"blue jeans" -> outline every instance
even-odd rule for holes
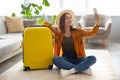
[[[53,59],[53,64],[60,68],[70,70],[68,69],[75,68],[79,74],[81,72],[88,68],[96,62],[96,57],[94,56],[90,56],[79,58],[77,58],[75,54],[73,54],[69,53],[71,54],[66,54],[61,57],[57,56],[56,55]]]

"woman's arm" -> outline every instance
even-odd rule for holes
[[[100,14],[95,14],[96,22],[92,29],[88,30],[81,29],[80,32],[81,33],[83,37],[91,36],[95,36],[98,32],[100,26],[101,20],[100,16],[98,15]]]
[[[59,27],[56,27],[51,24],[52,23],[47,22],[43,22],[42,25],[45,27],[47,27],[51,29],[51,30],[54,34],[59,33],[61,33],[61,29],[60,31]]]

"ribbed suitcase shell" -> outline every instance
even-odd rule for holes
[[[23,36],[23,63],[25,68],[28,69],[26,68],[33,69],[42,69],[47,68],[52,65],[53,51],[52,37],[52,33],[50,29],[46,27],[28,27],[30,28],[26,28],[24,31]]]

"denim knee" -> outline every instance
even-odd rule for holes
[[[59,56],[55,56],[52,61],[53,61],[53,64],[59,62],[57,61],[61,58]]]
[[[96,59],[97,60],[95,56],[90,56],[86,57],[93,63],[96,63]]]

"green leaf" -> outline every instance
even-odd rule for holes
[[[41,12],[42,10],[42,6],[38,6],[38,8]]]
[[[25,11],[21,11],[20,13],[24,15],[25,13]]]
[[[21,6],[22,10],[26,8],[25,7],[22,3]]]
[[[57,17],[58,16],[54,15],[53,18],[56,19]]]
[[[41,24],[45,21],[44,20],[43,18],[39,18],[37,22],[39,23],[37,24]]]
[[[48,0],[43,0],[42,4],[48,7],[50,6],[50,2],[49,4]]]
[[[42,4],[44,5],[45,4],[45,0],[43,0]]]
[[[39,9],[38,11],[37,9],[33,12],[38,15],[39,13]]]
[[[48,1],[46,0],[45,5],[45,6],[49,7],[50,5]]]
[[[16,17],[16,14],[14,13],[13,12],[11,16],[13,17]]]
[[[29,10],[25,12],[25,17],[28,18],[32,18],[32,15],[31,10]]]
[[[52,21],[51,22],[53,26],[55,23],[55,21],[57,17],[55,14],[52,18]]]
[[[36,7],[37,5],[38,4],[31,3],[32,7]]]

